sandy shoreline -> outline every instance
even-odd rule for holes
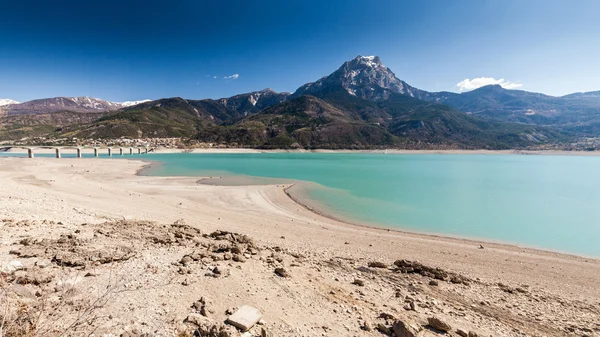
[[[422,154],[436,154],[463,155],[467,154],[472,155],[508,155],[512,154],[525,155],[554,155],[577,156],[600,156],[600,151],[567,151],[545,150],[536,151],[532,150],[413,150],[393,149],[383,150],[385,149],[373,150],[328,150],[324,149],[312,150],[272,150],[250,149],[193,149],[189,150],[173,149],[156,149],[154,153],[205,153],[203,154],[218,153],[352,153],[395,154],[407,154],[411,155]]]
[[[411,150],[397,149],[359,150],[329,150],[325,149],[309,150],[271,150],[244,148],[206,148],[184,149],[162,148],[157,148],[152,150],[153,153],[162,154],[184,153],[207,154],[246,154],[269,153],[358,153],[368,154],[370,153],[377,154],[405,154],[410,155],[427,154],[466,155],[544,155],[567,156],[600,156],[600,151],[572,151],[550,150]],[[37,148],[35,153],[44,154],[54,154],[56,150],[43,148]],[[11,153],[27,153],[27,150],[20,148],[13,148],[4,152]],[[81,153],[88,154],[93,154],[93,148],[83,148]],[[76,154],[74,149],[63,150],[63,154]],[[118,156],[113,150],[113,156]],[[124,156],[129,156],[128,151]],[[124,149],[129,149],[125,146]],[[134,156],[139,156],[135,153]]]
[[[486,297],[500,322],[492,324],[473,318],[484,313],[457,316],[447,309],[425,308],[412,314],[418,317],[432,312],[496,336],[510,336],[516,322],[535,322],[530,325],[519,323],[518,327],[526,336],[544,332],[548,335],[558,335],[570,328],[560,322],[569,321],[576,325],[575,332],[584,326],[594,333],[597,327],[590,323],[600,317],[600,260],[503,244],[350,225],[315,213],[292,200],[285,192],[286,184],[233,186],[218,186],[198,183],[199,178],[177,177],[155,177],[135,175],[148,163],[137,160],[109,160],[81,159],[75,160],[0,158],[0,218],[63,223],[56,228],[44,226],[39,233],[45,236],[55,236],[82,223],[97,224],[107,221],[144,220],[172,223],[180,219],[206,233],[216,230],[226,230],[246,234],[255,238],[263,247],[281,247],[286,251],[299,252],[311,258],[302,266],[290,268],[306,277],[292,277],[294,292],[299,291],[293,303],[271,292],[270,287],[279,287],[280,280],[255,274],[265,262],[249,261],[245,264],[246,276],[254,281],[241,281],[233,272],[229,292],[238,293],[242,301],[257,304],[275,326],[269,327],[283,336],[302,335],[283,332],[280,326],[293,327],[329,325],[332,330],[329,335],[342,337],[348,330],[344,325],[355,325],[356,317],[339,318],[331,311],[341,300],[320,302],[332,281],[341,290],[352,292],[351,279],[361,276],[354,271],[336,277],[349,283],[335,282],[332,276],[320,277],[320,273],[332,267],[326,261],[339,258],[362,262],[376,260],[390,263],[397,259],[406,259],[445,269],[477,281],[468,287],[450,285],[427,290],[430,296],[442,296],[456,308],[463,299],[451,297],[445,291],[460,291],[461,296],[478,306],[477,298]],[[515,288],[525,284],[537,298],[547,298],[542,305],[534,301],[518,302],[525,311],[519,316],[501,319],[512,311],[506,308],[505,292],[497,289],[498,282]],[[402,310],[403,301],[395,304],[383,299],[394,287],[383,286],[387,278],[376,281],[384,287],[372,293],[371,303],[361,310],[361,316],[377,315],[383,304]],[[12,259],[8,253],[17,238],[35,234],[37,229],[2,228],[6,234],[0,239],[0,264]],[[233,299],[220,291],[222,286],[201,281],[198,285],[214,299],[220,311],[233,303]],[[190,303],[168,302],[172,312],[183,316],[188,309]],[[145,259],[163,259],[152,250],[144,253]],[[356,327],[351,328],[352,335],[372,335]],[[318,303],[322,308],[308,308],[298,303]],[[245,292],[253,283],[263,290]],[[184,254],[173,248],[161,254]],[[572,303],[559,309],[552,303]],[[545,319],[535,320],[532,315],[538,312]],[[309,329],[303,335],[322,335]],[[276,298],[282,303],[274,304],[265,298]],[[364,302],[347,299],[362,307]],[[141,306],[138,311],[154,309]]]

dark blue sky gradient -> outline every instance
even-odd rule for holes
[[[15,1],[0,0],[3,15],[0,24],[0,97],[23,101],[36,98],[59,96],[90,96],[117,101],[178,96],[189,98],[221,97],[271,87],[278,91],[293,91],[301,85],[331,73],[345,61],[359,55],[377,55],[402,79],[419,88],[432,91],[458,90],[455,84],[467,78],[484,77],[502,78],[523,84],[523,89],[558,95],[578,91],[600,90],[600,68],[598,60],[600,49],[600,1],[520,0],[474,1],[361,1],[357,0],[255,1]],[[233,74],[240,74],[236,80],[223,78]]]

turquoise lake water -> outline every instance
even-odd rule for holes
[[[485,239],[596,257],[600,257],[600,157],[502,155],[352,154],[298,153],[263,153],[259,154],[155,154],[134,157],[163,162],[149,172],[153,175],[198,176],[224,174],[293,179],[314,182],[321,186],[308,185],[307,196],[323,205],[323,209],[358,222],[415,231]]]

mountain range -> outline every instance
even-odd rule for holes
[[[178,98],[167,98],[158,100],[116,103],[88,97],[41,99],[18,104],[10,104],[0,107],[0,139],[31,136],[93,138],[142,137],[187,137],[206,142],[266,148],[375,148],[391,147],[414,148],[480,148],[497,149],[533,147],[546,144],[569,142],[582,137],[597,137],[600,133],[600,92],[578,93],[557,97],[517,90],[507,90],[498,85],[485,86],[465,93],[429,92],[415,88],[400,79],[375,56],[357,56],[329,75],[300,87],[293,93],[278,93],[269,89],[218,99],[193,100]]]
[[[0,102],[1,109],[8,115],[19,114],[31,114],[50,113],[62,111],[83,112],[93,112],[112,111],[150,101],[149,100],[118,102],[113,102],[91,97],[57,97],[53,98],[38,99],[22,103],[9,99],[1,99]]]

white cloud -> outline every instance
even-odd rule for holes
[[[239,78],[239,74],[232,74],[234,75],[226,76],[225,75],[224,79],[230,79],[234,80],[238,78]]]
[[[510,82],[504,79],[499,79],[484,77],[479,77],[481,78],[466,79],[456,84],[460,92],[472,90],[488,85],[497,84],[506,89],[515,89],[519,88],[523,86],[523,84]]]

